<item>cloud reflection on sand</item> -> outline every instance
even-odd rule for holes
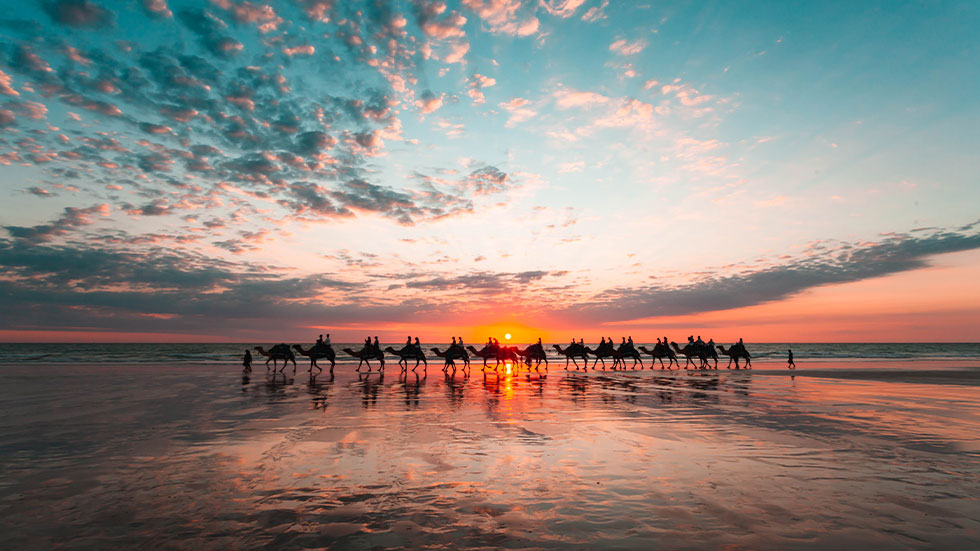
[[[552,373],[545,375],[445,377],[435,368],[427,376],[336,373],[335,378],[255,374],[245,381],[221,367],[60,367],[58,377],[12,367],[4,405],[2,469],[6,476],[0,491],[3,547],[97,549],[112,547],[189,548],[370,548],[374,547],[703,548],[969,548],[980,528],[972,497],[980,493],[975,436],[980,425],[978,387],[738,373]]]

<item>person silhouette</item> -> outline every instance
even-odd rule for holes
[[[658,336],[657,340],[657,344],[658,346],[662,344],[661,341],[661,340]]]
[[[788,349],[788,362],[787,367],[790,369],[794,369],[797,367],[796,366],[793,353],[791,349]]]
[[[320,334],[316,342],[317,345],[322,345],[323,343],[323,334]]]
[[[249,350],[245,348],[243,359],[243,365],[244,367],[243,372],[248,373],[252,371],[251,367],[252,361],[252,356]]]
[[[375,336],[374,339],[374,343],[373,345],[376,351],[380,351],[380,347],[379,343],[378,336]]]
[[[421,352],[421,348],[420,341],[418,337],[415,337],[415,341],[414,344],[416,349],[420,352]]]
[[[459,336],[458,339],[458,346],[461,348],[463,348],[463,340],[461,336]]]
[[[601,347],[605,346],[606,340],[605,342],[605,337],[602,337],[599,346]]]
[[[457,346],[457,342],[456,337],[452,337],[452,342],[451,347],[455,347]]]
[[[322,343],[323,344],[326,346],[330,346],[331,345],[330,334],[326,334],[326,335]]]

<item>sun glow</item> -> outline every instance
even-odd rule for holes
[[[508,333],[504,335],[505,340],[509,340],[511,339],[511,335],[512,334]]]

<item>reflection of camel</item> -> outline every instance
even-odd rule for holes
[[[480,370],[485,370],[487,366],[487,360],[493,358],[496,362],[494,368],[497,369],[503,361],[504,364],[509,361],[514,365],[520,361],[518,356],[514,347],[485,347],[481,350],[477,350],[472,346],[467,346],[466,349],[476,356],[484,359],[484,367]]]
[[[418,348],[413,345],[406,345],[400,350],[395,350],[391,347],[386,347],[385,352],[394,355],[399,356],[398,364],[403,370],[407,370],[407,364],[410,359],[415,359],[417,364],[413,367],[413,371],[418,367],[420,362],[424,364],[424,365],[427,370],[427,362],[424,353]]]
[[[445,359],[445,364],[443,370],[445,372],[449,367],[453,367],[454,374],[456,369],[454,359],[461,359],[465,362],[463,368],[464,370],[469,368],[469,356],[465,350],[457,346],[452,346],[442,353],[438,348],[431,348],[432,352],[437,356]]]
[[[668,358],[670,361],[666,368],[668,369],[676,363],[680,367],[675,353],[666,345],[658,343],[653,350],[648,350],[645,346],[640,346],[639,349],[642,353],[653,355],[654,360],[659,360],[661,364],[661,369],[664,369],[664,365],[663,358]]]
[[[270,361],[273,361],[273,370],[277,367],[277,360],[284,360],[283,368],[278,369],[281,371],[287,366],[290,360],[294,364],[294,373],[296,369],[295,355],[289,347],[284,342],[273,346],[268,352],[262,346],[257,346],[253,349],[263,356],[268,357],[265,363],[267,368]]]
[[[317,359],[327,359],[331,362],[330,370],[331,374],[335,365],[335,353],[330,345],[317,343],[308,350],[304,350],[301,345],[294,345],[293,348],[301,355],[310,358],[310,367],[309,371],[312,372],[312,368],[315,367],[322,373],[322,369],[317,365]]]
[[[565,370],[567,370],[569,360],[575,365],[577,371],[579,368],[575,358],[578,357],[583,359],[585,369],[587,370],[588,348],[578,344],[572,344],[566,349],[562,349],[560,345],[556,344],[552,346],[558,353],[566,358],[566,365]]]
[[[517,349],[516,352],[519,356],[523,358],[527,365],[530,367],[532,359],[536,361],[535,365],[535,369],[538,370],[542,361],[544,361],[547,371],[548,367],[548,362],[546,354],[541,344],[535,344],[528,346],[524,351]]]
[[[672,341],[669,343],[677,353],[686,357],[685,370],[692,362],[692,357],[696,357],[701,361],[699,368],[703,369],[707,368],[707,358],[704,350],[694,345],[688,344],[683,349],[679,348],[676,342]]]
[[[734,360],[736,370],[739,369],[739,359],[741,358],[745,359],[745,369],[751,369],[751,357],[750,355],[743,345],[736,344],[726,350],[724,346],[718,345],[718,350],[722,352],[722,354],[727,355],[730,359],[728,366],[729,369]]]
[[[379,371],[384,371],[384,354],[382,351],[371,346],[372,347],[365,347],[358,351],[355,351],[349,348],[344,348],[343,351],[351,356],[359,358],[359,363],[356,371],[360,371],[362,364],[366,363],[370,372],[371,368],[370,359],[377,359],[380,364]]]
[[[631,358],[635,361],[631,368],[635,370],[638,362],[642,370],[643,366],[642,359],[638,351],[630,344],[621,344],[614,354],[614,369],[617,364],[621,364],[624,370],[626,367],[625,362],[626,358]]]

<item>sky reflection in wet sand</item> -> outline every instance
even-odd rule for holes
[[[246,382],[221,367],[96,366],[58,369],[56,377],[35,368],[10,368],[3,400],[0,506],[4,549],[196,548],[494,548],[731,548],[776,549],[877,548],[972,549],[980,537],[978,443],[980,394],[975,386],[920,384],[873,380],[770,376],[764,373],[668,374],[646,372],[577,374],[554,370],[545,377],[462,375],[447,380],[436,367],[426,377],[352,374],[345,369],[310,380],[304,371],[274,380],[259,370]]]

